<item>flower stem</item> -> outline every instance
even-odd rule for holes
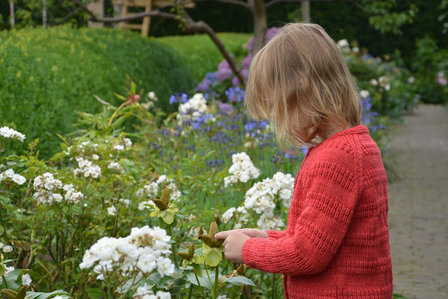
[[[216,266],[215,271],[215,280],[212,290],[212,298],[215,299],[216,299],[217,293],[218,284],[219,270],[219,266]]]
[[[196,278],[198,285],[200,288],[202,292],[203,298],[206,298],[204,292],[203,288],[200,283],[196,272],[195,271],[194,269],[193,272]]]
[[[176,255],[177,257],[177,250],[176,246],[172,246],[173,256],[173,260],[176,268],[179,268],[177,262]],[[167,229],[168,233],[171,237],[172,238],[173,238],[172,233],[172,229],[170,225],[167,225]],[[175,243],[174,245],[176,245]]]

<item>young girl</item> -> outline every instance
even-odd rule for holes
[[[255,229],[241,229],[216,233],[215,238],[224,239],[225,255],[229,261],[245,264],[253,268],[268,272],[284,274],[285,298],[392,298],[393,284],[387,220],[388,203],[387,192],[387,179],[380,152],[365,126],[361,125],[361,108],[358,93],[341,53],[333,41],[320,26],[313,24],[289,24],[255,55],[251,65],[246,90],[246,104],[250,115],[256,119],[269,119],[275,128],[277,138],[282,146],[297,146],[303,144],[311,146],[297,175],[286,229],[282,231],[262,231]]]

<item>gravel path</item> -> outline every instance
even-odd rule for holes
[[[412,114],[404,118],[404,124],[400,125],[393,129],[392,138],[388,147],[395,157],[396,168],[399,178],[389,185],[389,203],[390,207],[389,216],[390,240],[394,277],[394,292],[410,298],[420,298],[427,299],[448,298],[448,124],[448,109],[441,106],[427,105],[420,105]]]

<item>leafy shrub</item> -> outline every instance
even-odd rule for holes
[[[448,87],[447,83],[448,71],[448,50],[440,50],[434,40],[428,37],[426,37],[417,41],[415,58],[413,62],[412,67],[416,74],[415,81],[416,88],[423,102],[429,103],[448,104]]]
[[[125,31],[111,30],[93,30],[85,29],[77,30],[66,27],[59,27],[48,29],[29,29],[0,33],[0,117],[4,124],[8,123],[26,134],[30,140],[39,137],[41,141],[38,147],[43,155],[48,157],[52,153],[59,142],[56,133],[63,134],[73,131],[72,123],[77,119],[75,111],[98,112],[102,106],[94,99],[93,95],[109,99],[113,98],[113,92],[119,92],[127,86],[126,78],[129,77],[145,90],[153,90],[159,94],[161,107],[172,91],[190,90],[194,81],[190,70],[181,57],[174,51],[160,44],[142,38],[136,34]]]

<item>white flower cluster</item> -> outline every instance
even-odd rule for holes
[[[113,148],[114,149],[118,151],[123,151],[131,147],[132,145],[132,141],[128,138],[123,138],[120,142],[114,145]]]
[[[109,162],[107,167],[109,167],[107,168],[114,171],[121,172],[122,174],[123,170],[123,167],[117,162],[115,162],[111,161],[112,162]]]
[[[54,178],[53,174],[47,172],[39,176],[34,179],[33,187],[36,192],[33,194],[33,198],[40,204],[51,204],[54,202],[60,202],[63,200],[63,196],[59,193],[55,193],[56,189],[61,189],[63,185],[60,180]]]
[[[350,47],[349,46],[349,44],[347,40],[345,39],[341,39],[343,40],[339,40],[337,43],[337,46],[342,49]]]
[[[153,199],[160,197],[161,193],[165,187],[170,190],[170,201],[177,201],[181,197],[181,193],[172,179],[167,177],[166,175],[161,175],[157,180],[146,185],[141,189],[136,192],[138,197],[144,197],[148,198]],[[153,209],[155,205],[152,200],[147,200],[149,201],[144,201],[139,203],[139,210],[149,209]]]
[[[290,174],[285,174],[278,172],[271,178],[267,178],[262,181],[257,183],[246,192],[244,206],[248,209],[254,210],[257,214],[272,213],[275,207],[275,197],[277,196],[282,200],[285,207],[289,208],[293,191],[294,179]]]
[[[260,174],[260,170],[255,167],[250,158],[245,152],[240,152],[242,153],[237,153],[232,155],[232,165],[229,169],[230,176],[224,178],[224,183],[225,187],[236,183],[239,181],[245,183],[249,180],[258,178]]]
[[[85,141],[80,144],[77,145],[76,150],[76,151],[80,153],[84,153],[89,149],[92,151],[96,151],[98,144],[96,143],[92,143],[89,141]],[[70,151],[71,147],[68,148],[68,152],[67,155]]]
[[[140,277],[144,274],[149,274],[155,270],[157,270],[161,276],[171,276],[174,272],[174,265],[168,257],[170,253],[170,241],[171,237],[166,234],[166,231],[158,227],[152,229],[147,226],[140,228],[133,227],[130,235],[123,238],[115,238],[105,237],[97,241],[90,249],[85,252],[82,263],[78,266],[82,269],[94,267],[93,270],[97,274],[97,279],[104,280],[107,273],[118,269],[125,277],[136,273]]]
[[[64,185],[63,188],[66,192],[65,197],[66,201],[72,203],[78,203],[83,199],[84,195],[80,192],[76,191],[72,184],[68,184],[70,185]]]
[[[34,190],[37,191],[33,194],[33,198],[40,204],[51,204],[55,202],[62,202],[63,198],[62,194],[58,193],[61,189],[65,191],[65,200],[70,203],[78,203],[85,197],[82,193],[77,191],[72,184],[67,185],[63,185],[61,181],[54,178],[53,174],[47,172],[35,178],[33,184]]]
[[[137,288],[136,292],[133,296],[134,299],[171,299],[171,294],[167,292],[158,291],[156,294],[153,293],[151,288],[149,285],[145,284],[144,285]]]
[[[117,210],[115,206],[110,206],[112,207],[108,207],[107,210],[108,215],[114,216],[115,215]]]
[[[346,39],[342,39],[337,42],[337,46],[343,51],[346,52],[351,50],[354,53],[359,53],[359,51],[360,51],[358,47],[354,47],[351,49],[350,50],[350,45]]]
[[[282,220],[274,215],[274,210],[276,206],[276,198],[281,199],[284,206],[289,208],[291,201],[294,185],[294,178],[289,174],[278,172],[271,178],[267,178],[262,181],[255,184],[246,192],[245,197],[244,205],[237,208],[232,207],[222,214],[222,221],[227,224],[233,216],[239,221],[234,228],[239,228],[248,222],[248,210],[249,210],[261,215],[257,223],[258,227],[264,230],[275,229],[279,229],[285,225]]]
[[[7,138],[13,139],[17,139],[22,142],[23,142],[26,137],[25,135],[15,130],[5,126],[4,126],[0,128],[0,136]]]
[[[208,108],[206,100],[202,93],[197,93],[185,103],[179,105],[179,112],[177,115],[177,119],[181,122],[187,120],[195,120],[199,119],[202,115],[206,113]]]
[[[369,91],[365,90],[361,90],[360,93],[361,98],[363,99],[367,99],[370,95]]]
[[[74,171],[74,175],[77,176],[81,174],[83,174],[87,179],[87,177],[98,178],[101,174],[101,168],[90,161],[81,157],[76,157],[76,160],[78,164],[78,169],[77,167]]]
[[[233,217],[239,221],[234,225],[235,230],[236,229],[241,228],[249,222],[248,213],[245,207],[241,206],[237,208],[233,207],[229,208],[226,212],[224,212],[222,216],[222,220],[224,223],[228,223],[231,219]]]
[[[379,80],[373,79],[372,78],[369,82],[370,85],[375,87],[378,86],[382,88],[387,91],[391,90],[390,89],[389,78],[386,76],[382,76],[377,79]]]
[[[1,242],[0,243],[0,249],[2,249],[4,253],[9,253],[13,251],[13,247],[10,245],[6,245]]]
[[[29,286],[31,285],[32,281],[32,280],[29,274],[26,274],[22,275],[22,285]]]
[[[19,174],[17,174],[11,169],[9,169],[1,173],[0,174],[0,182],[4,180],[9,178],[10,179],[17,184],[21,185],[25,183],[26,182],[26,178]]]
[[[264,213],[266,214],[262,214],[257,222],[257,224],[258,228],[265,231],[268,230],[278,230],[284,227],[284,223],[280,217],[277,217],[272,214]]]

